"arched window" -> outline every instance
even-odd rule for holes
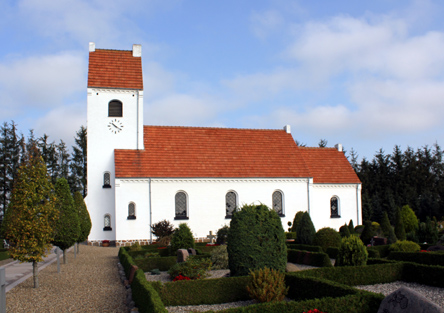
[[[188,219],[187,204],[187,196],[185,192],[177,192],[175,196],[175,220]]]
[[[136,219],[135,210],[135,203],[131,202],[130,202],[128,206],[128,215],[127,219]]]
[[[280,216],[284,217],[283,202],[283,195],[281,191],[274,191],[272,195],[272,204],[273,210],[275,210],[278,214]]]
[[[122,117],[123,115],[123,106],[121,101],[117,100],[113,100],[109,102],[108,112],[108,116],[111,117]]]
[[[108,214],[107,213],[104,217],[104,226],[103,230],[106,231],[110,231],[112,230],[111,225],[111,216]]]
[[[333,196],[330,200],[331,216],[331,218],[339,218],[340,216],[339,199],[337,196]]]
[[[231,191],[226,194],[226,218],[231,218],[234,212],[236,211],[237,207],[237,194],[233,191]]]
[[[103,188],[111,188],[110,181],[110,174],[109,172],[105,172],[103,178]]]

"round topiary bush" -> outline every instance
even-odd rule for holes
[[[246,276],[252,270],[268,267],[279,271],[285,271],[287,260],[287,252],[285,235],[280,218],[274,210],[270,210],[266,205],[245,205],[238,211],[234,213],[230,225],[230,230],[228,234],[228,241],[227,246],[229,262],[229,268],[232,276]]]
[[[356,236],[350,236],[342,238],[340,249],[339,247],[339,252],[336,259],[335,266],[361,266],[366,265],[368,258],[368,253],[366,248],[361,240]]]
[[[420,247],[417,243],[411,241],[405,240],[401,241],[398,241],[392,244],[391,244],[389,249],[390,251],[399,252],[416,252],[420,251],[421,248]]]
[[[345,223],[344,225],[340,227],[339,231],[341,238],[345,237],[349,237],[351,234],[349,230],[349,228]]]
[[[339,233],[334,229],[332,228],[326,227],[319,230],[318,231],[315,235],[315,240],[314,238],[313,244],[317,246],[321,246],[324,252],[326,252],[328,248],[339,248],[341,244],[341,237]]]
[[[171,243],[171,251],[174,255],[178,249],[182,249],[195,248],[195,245],[194,238],[190,229],[186,223],[180,223],[179,226],[174,232],[172,236]]]

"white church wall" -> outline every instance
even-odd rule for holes
[[[346,222],[348,226],[349,221],[352,220],[354,225],[362,224],[362,218],[360,198],[361,192],[360,185],[352,184],[313,184],[310,193],[311,197],[310,210],[310,216],[317,231],[318,230],[324,227],[330,227],[338,230]],[[330,199],[334,196],[338,197],[339,201],[339,211],[340,218],[331,218]],[[359,211],[357,208],[358,205]]]
[[[115,175],[114,168],[114,149],[137,149],[138,145],[138,135],[143,129],[141,118],[142,97],[141,92],[134,90],[100,89],[88,88],[87,107],[87,119],[88,141],[87,153],[88,155],[88,208],[92,222],[92,226],[89,241],[104,240],[102,239],[114,240],[116,235],[115,197],[114,193],[116,188],[113,185]],[[108,103],[112,100],[118,100],[122,102],[123,113],[123,117],[108,117]],[[109,125],[116,118],[123,126],[121,131],[117,133],[111,132]],[[109,214],[111,218],[111,231],[103,231],[105,214]],[[103,188],[103,178],[105,171],[110,173],[111,188]]]

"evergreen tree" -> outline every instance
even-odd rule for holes
[[[401,214],[401,210],[399,207],[397,210],[396,219],[395,230],[395,234],[398,240],[402,241],[406,240],[406,234],[402,218]]]
[[[67,181],[69,178],[69,167],[70,159],[69,155],[67,151],[66,144],[62,141],[64,140],[60,140],[60,142],[56,147],[58,157],[59,167],[59,178],[65,178]]]
[[[10,248],[9,253],[13,259],[23,262],[32,262],[33,270],[34,288],[38,288],[39,284],[38,279],[38,262],[41,262],[50,250],[54,232],[54,223],[58,216],[58,212],[54,207],[55,198],[52,192],[53,187],[46,172],[46,168],[43,160],[39,157],[34,157],[37,153],[34,151],[25,157],[22,165],[19,169],[16,182],[11,195],[11,202],[7,209],[3,229],[3,233],[6,239],[13,243]],[[31,149],[38,150],[34,147],[30,146]]]
[[[353,221],[351,218],[348,225],[349,232],[351,235],[355,233]]]
[[[63,252],[63,259],[65,265],[66,263],[66,250],[77,242],[80,232],[79,217],[76,209],[74,205],[74,200],[70,192],[68,184],[65,178],[59,178],[55,186],[55,190],[56,198],[55,207],[59,212],[59,217],[56,222],[55,233],[53,244],[59,247]]]
[[[80,227],[80,231],[79,236],[77,240],[78,243],[85,242],[83,241],[87,240],[91,230],[92,225],[89,213],[83,198],[80,192],[78,190],[74,195],[74,205],[77,211],[79,220]]]
[[[316,231],[309,214],[308,212],[304,212],[302,216],[301,220],[298,225],[296,230],[297,234],[296,242],[300,244],[305,244],[310,245],[312,244],[315,237]]]
[[[80,191],[85,198],[87,194],[87,131],[85,127],[81,126],[79,131],[77,131],[75,139],[75,146],[72,147],[73,152],[71,158],[70,169],[71,173],[70,180],[70,186],[72,191]]]
[[[349,228],[345,223],[344,225],[340,227],[339,232],[339,233],[342,238],[347,237],[349,237],[351,235],[349,229]]]
[[[368,220],[364,222],[364,228],[360,237],[361,241],[366,245],[370,244],[371,240],[372,239],[374,235],[373,231],[373,227],[371,221],[368,221]]]
[[[380,227],[382,231],[385,238],[387,238],[387,243],[390,244],[395,243],[397,240],[394,230],[390,223],[387,212],[384,212],[383,218],[381,222]]]
[[[292,226],[291,227],[291,232],[295,232],[297,231],[297,227],[299,224],[301,220],[304,213],[303,211],[298,211],[295,215]]]

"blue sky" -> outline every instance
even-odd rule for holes
[[[38,137],[46,133],[57,143],[61,138],[71,147],[76,130],[86,123],[86,88],[89,41],[95,42],[97,48],[132,50],[132,44],[142,44],[144,79],[144,123],[151,125],[174,125],[280,129],[287,124],[291,125],[293,138],[309,146],[317,146],[320,139],[326,139],[329,147],[341,142],[348,151],[352,148],[362,157],[371,158],[380,147],[390,154],[395,144],[416,148],[436,143],[444,145],[444,2],[429,0],[414,1],[398,0],[352,1],[301,1],[281,0],[233,1],[199,0],[179,1],[141,0],[125,1],[5,0],[0,2],[0,114],[2,122],[14,120],[25,135],[32,128]]]

